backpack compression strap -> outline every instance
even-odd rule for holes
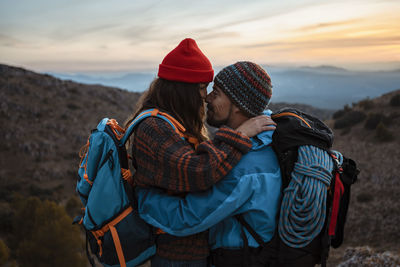
[[[177,120],[167,113],[159,111],[159,110],[155,108],[153,109],[149,109],[142,112],[134,119],[126,130],[124,135],[121,140],[121,144],[124,145],[127,141],[133,132],[134,128],[138,125],[139,122],[146,118],[151,116],[155,116],[160,118],[164,120],[171,125],[174,130],[177,134],[181,136],[182,139],[185,139],[196,147],[197,146],[199,142],[198,142],[197,138],[192,137],[185,134],[186,129],[185,128],[182,124],[180,124]]]
[[[103,252],[102,249],[102,238],[106,232],[110,231],[112,236],[117,253],[120,264],[121,267],[126,267],[126,263],[124,255],[122,249],[121,243],[116,228],[115,230],[115,225],[117,224],[123,219],[127,216],[133,211],[133,207],[129,207],[124,211],[117,217],[98,230],[91,231],[93,235],[97,241],[99,248],[99,254],[101,257]]]

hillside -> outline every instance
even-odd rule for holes
[[[378,251],[390,250],[399,252],[400,246],[400,216],[399,212],[400,208],[400,139],[398,135],[400,128],[400,89],[374,99],[369,99],[362,101],[345,111],[343,116],[329,122],[333,129],[336,123],[334,148],[347,156],[356,160],[361,171],[358,182],[353,185],[350,209],[348,215],[345,233],[346,238],[342,249],[338,250],[337,254],[342,255],[346,246],[354,246],[367,245]],[[350,114],[355,111],[364,114],[366,118],[361,118],[352,122],[350,126],[337,129],[339,120],[345,121],[351,118]],[[392,98],[397,98],[397,106],[389,105]],[[382,125],[376,125],[379,120]],[[370,129],[366,129],[367,124]]]
[[[88,134],[96,125],[101,118],[108,116],[114,118],[123,123],[133,111],[134,106],[140,95],[122,90],[95,85],[85,85],[69,81],[65,81],[18,68],[0,65],[0,98],[2,99],[0,109],[0,118],[2,126],[0,130],[0,138],[3,140],[0,145],[1,156],[0,165],[0,199],[6,200],[11,197],[10,192],[14,191],[28,195],[34,195],[60,201],[68,198],[73,194],[76,181],[76,173],[79,161],[78,153],[79,149],[86,141]]]

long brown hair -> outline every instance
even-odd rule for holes
[[[186,133],[196,138],[201,142],[207,139],[206,135],[207,135],[204,123],[205,112],[204,105],[200,92],[200,83],[188,83],[175,81],[171,81],[160,78],[156,78],[150,85],[149,89],[145,92],[143,94],[136,104],[136,109],[132,116],[125,125],[126,128],[139,113],[148,108],[157,108],[168,113],[180,122],[186,129]]]

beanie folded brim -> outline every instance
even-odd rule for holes
[[[182,68],[163,64],[159,65],[158,77],[168,80],[174,81],[178,81],[190,83],[208,83],[213,80],[214,70],[198,70]]]

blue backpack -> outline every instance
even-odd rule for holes
[[[351,186],[357,181],[359,172],[356,162],[331,149],[333,142],[333,131],[319,119],[294,108],[284,108],[270,115],[277,125],[272,138],[272,146],[277,156],[281,171],[282,181],[282,200],[277,229],[272,239],[268,242],[264,242],[262,238],[245,220],[242,214],[236,215],[237,219],[257,242],[261,249],[254,251],[258,255],[253,256],[261,266],[313,266],[320,262],[322,267],[326,266],[330,247],[336,248],[340,247],[343,241],[345,224],[350,201]],[[230,257],[229,262],[223,258],[224,264],[228,265],[238,259]],[[246,251],[247,241],[245,234],[243,243]]]
[[[153,228],[142,220],[137,211],[136,197],[134,195],[132,175],[128,165],[128,155],[125,145],[136,126],[144,119],[150,116],[155,116],[168,122],[177,133],[183,138],[185,129],[181,124],[168,114],[155,109],[150,109],[144,111],[137,116],[126,130],[120,127],[115,120],[106,118],[102,119],[96,129],[92,130],[86,145],[80,151],[81,161],[78,172],[78,181],[76,190],[85,208],[84,215],[76,217],[74,222],[82,224],[86,232],[86,250],[89,261],[94,267],[94,261],[89,252],[89,246],[91,251],[104,266],[138,266],[156,253],[155,238],[155,232]]]

